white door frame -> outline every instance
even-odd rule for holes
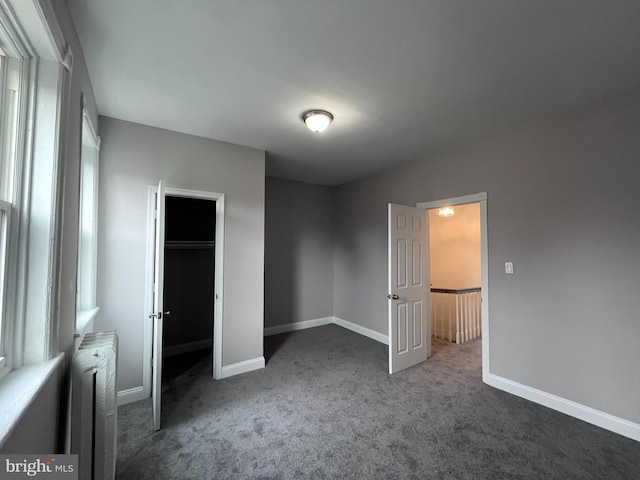
[[[215,304],[214,309],[213,349],[213,378],[218,379],[222,378],[222,361],[223,309],[224,249],[224,220],[225,194],[181,189],[166,187],[164,196],[172,196],[212,200],[216,202],[216,217],[214,259],[215,264],[214,283]],[[152,185],[148,187],[146,253],[145,290],[145,320],[143,354],[143,389],[144,397],[148,398],[151,394],[151,369],[153,332],[152,323],[147,317],[146,313],[153,311],[153,301],[150,286],[153,282],[154,259],[153,254],[155,196],[157,192],[157,186]]]
[[[480,203],[481,245],[481,296],[482,304],[481,308],[482,322],[482,368],[483,382],[487,383],[488,377],[490,373],[490,359],[489,350],[490,346],[489,337],[489,323],[488,268],[488,246],[487,215],[487,192],[483,192],[475,194],[427,202],[416,203],[417,208],[423,208],[428,210],[446,206],[453,206],[474,203]]]

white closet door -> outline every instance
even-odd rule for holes
[[[153,320],[153,344],[152,363],[153,367],[152,382],[152,391],[154,426],[156,430],[160,430],[161,406],[161,390],[163,347],[163,301],[164,279],[164,250],[165,228],[165,188],[164,181],[160,180],[156,197],[155,232],[154,278],[153,297],[153,304],[154,312],[150,315]]]

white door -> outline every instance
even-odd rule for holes
[[[425,361],[431,353],[430,330],[430,294],[428,236],[428,219],[426,210],[407,206],[389,204],[388,220],[389,224],[388,262],[389,268],[388,279],[389,357],[389,373],[394,373]]]
[[[152,390],[154,425],[155,430],[160,430],[161,402],[161,389],[163,346],[163,298],[164,276],[164,249],[165,227],[165,202],[164,181],[160,181],[156,197],[155,232],[154,271],[153,300],[153,312],[149,315],[153,320],[152,376]]]

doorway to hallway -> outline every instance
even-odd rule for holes
[[[480,337],[481,346],[483,379],[489,372],[489,345],[488,261],[487,194],[483,192],[476,194],[450,198],[429,202],[418,203],[416,207],[428,210],[429,222],[436,230],[432,247],[432,235],[429,236],[429,247],[436,250],[434,254],[430,254],[431,289],[432,309],[429,326],[433,342],[443,342],[451,345],[458,340],[462,343]],[[440,226],[447,221],[456,218],[456,212],[459,218],[440,230]],[[443,209],[450,206],[453,215]]]
[[[481,319],[481,248],[480,203],[467,204],[435,208],[428,211],[429,227],[430,287],[432,314],[432,338],[459,344],[481,337],[482,330]]]

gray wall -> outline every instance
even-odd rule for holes
[[[66,356],[60,370],[54,373],[5,444],[2,452],[37,453],[56,452],[60,449],[58,420],[64,425],[64,418],[66,414],[66,374],[72,356],[75,326],[77,245],[78,235],[78,203],[80,184],[80,176],[79,172],[82,118],[82,94],[86,97],[88,111],[96,128],[98,123],[94,97],[83,54],[65,0],[52,0],[53,7],[66,41],[70,45],[74,55],[73,69],[69,94],[69,109],[68,122],[61,127],[67,134],[62,136],[61,143],[65,150],[65,154],[61,161],[63,180],[59,191],[62,211],[59,218],[60,224],[60,254],[58,267],[59,293],[55,307],[58,324],[57,341],[59,351],[65,352]]]
[[[69,118],[63,166],[64,170],[62,229],[61,256],[59,265],[60,283],[59,312],[59,350],[66,353],[68,362],[73,351],[76,305],[77,263],[79,227],[80,161],[82,132],[82,96],[86,99],[87,110],[95,129],[99,128],[96,104],[83,53],[65,0],[53,0],[53,4],[66,40],[71,46],[74,55],[69,104]]]
[[[333,249],[332,226],[332,188],[271,177],[266,177],[265,215],[265,327],[316,319],[333,315]]]
[[[640,363],[640,324],[637,291],[640,280],[640,161],[640,95],[633,95],[577,112],[570,118],[521,130],[495,138],[461,152],[432,159],[340,187],[337,191],[334,300],[335,315],[386,334],[387,232],[387,202],[411,204],[486,191],[488,195],[489,292],[491,373],[638,423],[639,419],[640,377],[636,368]],[[514,261],[515,275],[504,275],[504,261]]]
[[[223,330],[223,366],[263,356],[264,250],[264,152],[253,149],[149,127],[101,116],[100,201],[98,283],[98,303],[101,308],[96,324],[97,328],[117,328],[120,338],[118,390],[142,386],[144,330],[148,318],[145,309],[145,257],[148,186],[157,184],[163,178],[168,187],[221,193],[225,193],[224,315]]]

